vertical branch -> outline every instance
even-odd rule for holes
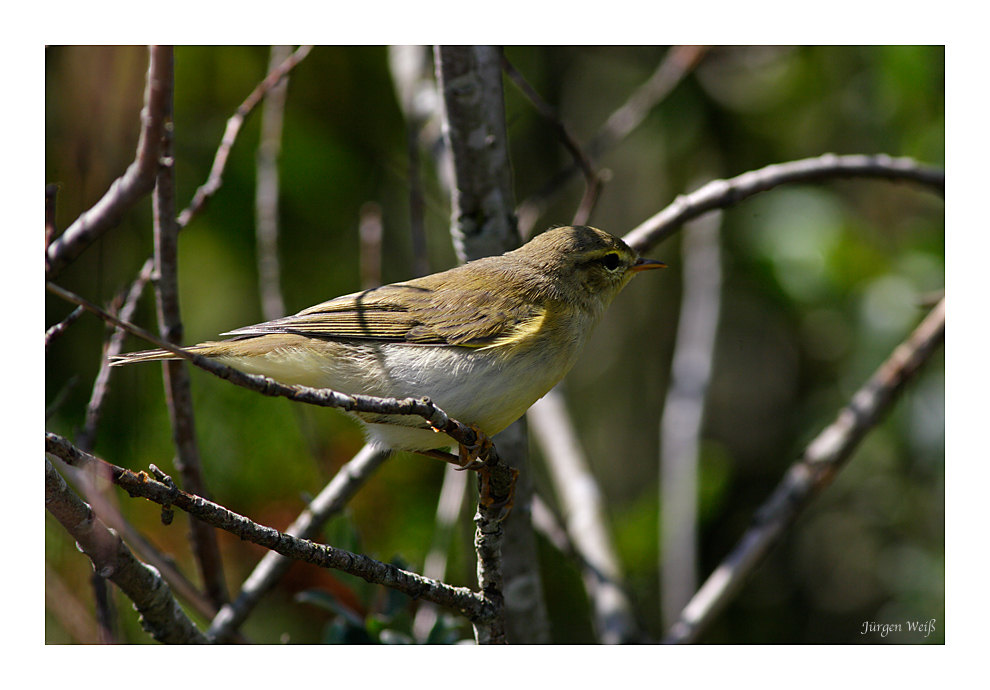
[[[425,206],[422,186],[420,140],[428,122],[434,117],[438,109],[438,100],[432,70],[430,51],[426,46],[412,45],[389,46],[389,65],[399,104],[406,122],[409,196],[409,215],[413,254],[413,273],[417,276],[427,275],[430,271],[428,260],[425,226]]]
[[[158,59],[167,66],[163,72],[166,118],[161,146],[162,163],[157,176],[153,201],[155,247],[156,303],[160,330],[164,340],[178,345],[182,339],[182,325],[179,311],[177,265],[177,245],[179,226],[176,220],[173,146],[172,93],[174,72],[173,51],[171,47],[156,47]],[[176,467],[188,492],[207,497],[201,471],[194,422],[188,372],[181,360],[162,363],[166,397],[176,451]],[[218,547],[214,530],[201,522],[190,519],[193,547],[208,596],[217,606],[226,603],[227,596]]]
[[[279,216],[279,173],[278,169],[288,78],[287,74],[266,93],[262,110],[261,133],[256,158],[257,171],[255,209],[256,215],[257,256],[259,276],[259,288],[263,315],[267,321],[285,316],[286,312],[280,286],[280,264],[278,256]],[[275,45],[271,47],[268,70],[273,73],[292,53],[291,46]]]
[[[451,193],[453,243],[461,261],[507,252],[519,245],[520,240],[513,210],[512,184],[505,121],[500,48],[488,46],[467,47],[439,46],[435,48],[437,86],[440,93],[443,137],[451,156],[454,183]],[[523,480],[516,485],[514,513],[504,526],[478,507],[476,540],[479,580],[484,592],[501,610],[503,588],[533,593],[526,609],[506,608],[492,624],[474,626],[478,642],[525,642],[549,642],[549,627],[540,579],[530,516],[532,495],[527,466],[525,420],[520,420],[495,437],[495,444],[519,471]],[[505,578],[503,583],[500,555],[503,535],[507,537]],[[509,471],[504,465],[494,469],[503,473]]]
[[[511,170],[508,154],[501,69],[501,49],[489,46],[438,46],[436,50],[437,80],[441,95],[444,139],[452,155],[455,183],[452,193],[452,234],[459,259],[463,262],[481,257],[501,254],[519,246],[520,240],[513,211]]]
[[[698,456],[705,401],[711,374],[720,306],[721,272],[719,232],[720,212],[688,224],[682,236],[683,284],[680,314],[673,357],[670,385],[667,392],[660,432],[660,534],[661,612],[665,627],[671,626],[697,587],[697,536]]]

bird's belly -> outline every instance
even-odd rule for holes
[[[501,431],[518,418],[564,376],[573,363],[578,348],[556,349],[536,346],[524,357],[509,357],[499,348],[449,347],[392,343],[348,345],[346,356],[339,350],[340,344],[326,343],[321,351],[310,343],[301,347],[290,347],[251,357],[217,358],[244,371],[270,376],[284,383],[331,389],[344,393],[396,398],[428,397],[451,417],[463,423],[476,425],[490,436]],[[454,441],[444,434],[436,433],[418,416],[359,414],[373,442],[381,447],[399,450],[424,450],[452,446]]]

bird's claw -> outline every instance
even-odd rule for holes
[[[459,462],[459,470],[480,470],[485,466],[485,462],[493,446],[492,442],[487,435],[482,432],[480,428],[473,424],[468,425],[476,433],[476,442],[471,445],[459,444],[458,451]]]

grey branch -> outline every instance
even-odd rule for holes
[[[500,254],[519,246],[520,240],[513,208],[513,189],[506,128],[501,63],[503,50],[495,46],[437,46],[434,50],[437,87],[440,95],[443,138],[452,162],[453,182],[451,189],[451,234],[460,261]],[[528,642],[537,643],[549,641],[549,631],[529,513],[531,497],[525,420],[519,420],[499,434],[499,446],[520,470],[521,481],[515,483],[515,514],[503,527],[496,512],[480,507],[475,517],[479,583],[489,599],[499,607],[499,615],[487,626],[474,625],[478,643]],[[533,604],[523,609],[503,610],[503,586],[508,590],[526,587]],[[515,481],[503,467],[491,485]],[[504,564],[502,560],[502,535],[506,538]]]
[[[312,539],[318,535],[323,525],[334,515],[340,512],[349,500],[387,458],[387,454],[366,445],[353,459],[343,466],[328,484],[287,529],[285,534],[302,539]],[[271,589],[287,571],[292,562],[288,557],[269,551],[245,581],[238,596],[219,611],[211,623],[207,634],[212,639],[223,639],[239,627],[258,603],[263,595]]]
[[[559,387],[556,387],[531,407],[527,414],[545,459],[564,517],[567,540],[579,558],[584,584],[591,603],[596,633],[600,641],[607,644],[631,643],[642,639],[629,599],[618,584],[622,576],[620,563],[607,527],[604,505],[600,489],[579,442]]]
[[[173,101],[174,73],[174,56],[170,48],[162,57],[161,86],[166,125],[163,130],[161,149],[162,162],[157,173],[153,199],[154,255],[156,280],[154,284],[158,325],[164,339],[176,344],[181,344],[183,329],[179,307],[178,269],[178,239],[179,227],[176,221]],[[189,373],[181,361],[168,361],[162,365],[167,407],[176,451],[175,464],[186,490],[201,496],[208,496],[201,469],[200,456],[196,436]],[[190,537],[194,555],[208,596],[218,607],[229,601],[219,548],[214,530],[192,519]]]
[[[160,642],[176,644],[205,644],[209,641],[185,614],[172,595],[168,586],[155,569],[138,561],[119,537],[94,515],[90,507],[71,490],[46,457],[45,463],[46,479],[45,505],[47,509],[65,528],[76,541],[80,548],[92,561],[95,569],[100,575],[113,582],[132,600],[141,617],[141,623],[145,630]],[[48,439],[46,434],[46,452],[50,452]]]
[[[681,301],[669,384],[663,409],[660,432],[660,524],[661,614],[666,627],[672,624],[697,587],[697,511],[699,451],[706,400],[713,364],[720,308],[722,275],[719,238],[721,212],[697,220],[685,227],[681,245],[683,260]]]
[[[284,317],[286,313],[280,285],[280,264],[278,256],[280,182],[278,164],[280,155],[283,124],[288,82],[287,74],[269,90],[264,101],[261,124],[261,136],[256,154],[256,195],[255,204],[258,272],[262,311],[266,321]],[[270,50],[269,72],[273,72],[291,56],[292,48],[286,45],[273,45]]]
[[[685,608],[665,639],[666,643],[688,643],[696,640],[714,618],[817,494],[831,484],[858,444],[892,406],[906,385],[944,342],[945,330],[945,303],[944,297],[915,330],[878,369],[839,413],[835,421],[821,432],[807,447],[800,458],[788,471],[779,485],[755,515],[753,524],[744,534],[732,551],[715,570]]]
[[[463,262],[485,256],[501,254],[519,246],[520,240],[513,213],[511,170],[508,155],[501,70],[501,49],[491,46],[439,46],[435,48],[437,83],[441,94],[444,140],[452,155],[455,181],[452,193],[452,232],[458,257]]]
[[[142,124],[135,159],[120,178],[116,179],[102,198],[91,208],[79,216],[60,237],[49,244],[46,253],[46,278],[54,278],[86,248],[107,231],[119,224],[124,214],[153,189],[160,160],[160,145],[166,118],[165,91],[171,89],[171,82],[164,73],[171,58],[171,47],[151,46],[149,66],[141,119]]]
[[[732,206],[749,197],[786,183],[816,181],[839,178],[867,177],[917,183],[944,196],[945,186],[944,170],[922,164],[910,158],[894,158],[885,154],[869,155],[847,155],[825,154],[818,157],[771,165],[725,180],[713,180],[689,195],[680,195],[670,205],[629,232],[623,239],[638,252],[643,253],[665,240],[678,230],[682,224],[707,212]]]
[[[76,448],[61,436],[46,431],[46,451],[74,466],[99,465],[112,482],[134,496],[142,497],[164,506],[179,508],[207,524],[227,531],[242,539],[269,549],[289,558],[303,561],[322,567],[335,569],[402,592],[415,599],[421,598],[458,611],[477,624],[484,624],[495,616],[497,608],[485,595],[460,587],[454,587],[364,556],[292,536],[254,522],[217,504],[157,480],[144,472],[137,473],[104,461]]]
[[[215,195],[222,185],[223,174],[230,151],[237,138],[244,121],[270,90],[277,84],[301,61],[308,55],[313,46],[301,46],[275,70],[271,71],[238,108],[234,115],[229,118],[221,142],[215,155],[214,161],[206,182],[198,188],[190,204],[178,217],[179,227],[184,227],[203,210],[207,201]]]

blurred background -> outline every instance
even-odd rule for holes
[[[932,296],[944,287],[944,204],[922,187],[855,179],[778,188],[729,208],[721,218],[721,309],[699,458],[699,572],[704,579],[725,555],[798,454],[923,317]],[[712,47],[635,129],[600,156],[609,177],[589,223],[620,236],[705,181],[820,153],[886,153],[944,166],[944,48],[943,47]],[[939,352],[881,425],[870,433],[832,487],[819,497],[700,641],[712,643],[944,643],[944,355]],[[415,275],[407,129],[384,47],[318,47],[290,74],[280,160],[281,286],[288,313],[361,287],[359,224],[370,207],[382,213],[380,281],[396,282]],[[617,299],[564,384],[568,406],[601,489],[627,590],[640,626],[655,640],[661,637],[658,558],[659,430],[681,299],[681,233],[648,253],[672,267],[637,279]],[[364,442],[357,425],[338,412],[260,396],[194,369],[192,387],[206,483],[214,500],[261,523],[283,529]],[[94,204],[134,158],[148,57],[146,47],[48,47],[46,50],[46,184],[58,183],[57,227],[61,229]],[[249,116],[230,155],[221,190],[181,235],[179,275],[186,343],[262,320],[255,249],[255,180],[261,109]],[[268,71],[269,47],[177,47],[175,51],[175,155],[179,210],[206,179],[227,120]],[[665,47],[519,47],[507,47],[504,55],[554,109],[577,142],[586,143],[668,55]],[[403,453],[389,460],[326,530],[327,542],[421,570],[432,535],[443,464]],[[410,606],[352,577],[298,563],[242,628],[256,642],[312,643],[340,638],[340,620],[325,593],[370,616],[408,617]],[[173,451],[157,364],[114,370],[94,454],[137,471],[154,463],[171,473]],[[46,429],[72,438],[82,425],[106,330],[86,314],[48,349],[46,364]],[[60,275],[58,283],[100,304],[128,285],[153,249],[150,196]],[[507,78],[504,93],[517,205],[531,198],[572,162],[552,127]],[[554,642],[594,642],[589,606],[576,564],[537,537]],[[419,153],[427,260],[431,272],[456,264],[449,233],[449,203],[426,142]],[[46,569],[61,596],[92,612],[91,565],[46,512]],[[156,544],[193,578],[185,516],[162,528],[158,506],[120,496],[120,508]],[[447,582],[475,587],[472,506],[464,505],[450,556]],[[533,220],[534,230],[571,221],[584,189],[580,177],[572,177]],[[222,532],[219,537],[232,593],[264,552]],[[932,636],[860,635],[864,623],[938,620]],[[46,607],[47,643],[90,641],[69,632],[62,613]],[[148,642],[128,601],[117,595],[122,640]],[[536,490],[553,506],[554,494],[533,445]],[[46,328],[64,318],[72,307],[46,294]],[[134,321],[155,330],[154,300],[148,290]],[[451,638],[470,637],[470,627],[453,617]],[[144,347],[132,338],[125,351]]]

